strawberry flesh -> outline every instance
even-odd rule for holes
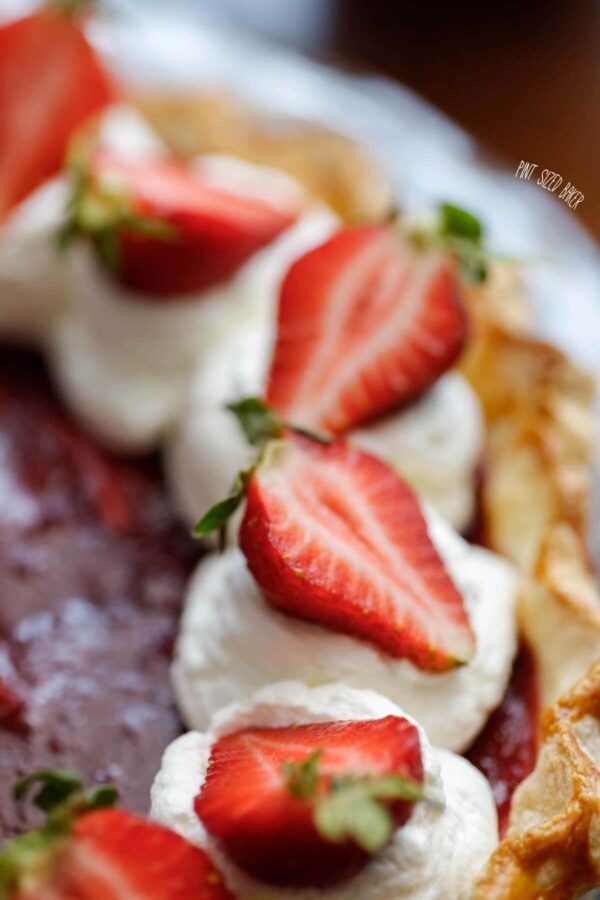
[[[425,390],[451,366],[460,352],[466,336],[466,324],[453,263],[449,257],[435,252],[418,252],[389,225],[346,228],[295,262],[288,272],[280,292],[277,339],[268,382],[267,400],[286,420],[308,428],[341,434],[412,400]]]
[[[76,821],[67,847],[58,854],[48,881],[31,891],[21,892],[15,900],[137,900],[142,897],[146,900],[234,900],[208,856],[173,832],[125,811],[110,809],[86,814]]]
[[[49,6],[33,14],[0,27],[0,221],[5,214],[45,180],[59,171],[71,136],[89,117],[97,113],[115,98],[115,92],[110,80],[74,18],[67,11]]]
[[[119,158],[103,149],[94,156],[92,176],[97,179],[109,177],[122,185],[131,203],[135,215],[172,226],[172,234],[163,236],[146,234],[133,229],[119,229],[120,248],[119,281],[133,290],[156,296],[178,295],[209,288],[230,278],[250,257],[269,244],[294,222],[298,211],[287,208],[278,208],[263,200],[213,186],[206,182],[200,173],[177,161],[168,160],[136,162]]]
[[[387,464],[340,439],[326,445],[291,433],[286,439],[271,443],[247,486],[247,504],[240,534],[240,545],[251,571],[267,600],[278,609],[309,622],[368,641],[392,657],[405,658],[421,669],[442,672],[473,657],[474,641],[463,599],[454,584],[428,534],[427,526],[415,495]]]
[[[303,762],[317,749],[321,750],[316,791],[319,796],[330,792],[332,776],[401,774],[421,784],[424,779],[418,730],[402,717],[389,716],[381,719],[366,721],[308,724],[285,728],[250,728],[221,738],[213,745],[206,780],[195,802],[196,812],[206,828],[236,864],[251,876],[267,883],[297,887],[325,887],[352,877],[370,860],[369,855],[351,840],[336,844],[325,840],[315,827],[313,803],[310,798],[294,797],[287,788],[282,767],[285,762]],[[414,804],[396,800],[389,803],[396,827],[400,827],[409,817]]]

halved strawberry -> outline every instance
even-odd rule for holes
[[[206,780],[195,802],[195,810],[210,834],[217,838],[234,862],[253,877],[277,885],[324,887],[350,877],[390,840],[393,831],[409,818],[414,801],[422,795],[423,771],[418,730],[404,718],[391,715],[377,720],[307,724],[284,728],[249,728],[222,738],[213,745]]]
[[[49,882],[32,892],[19,895],[22,900],[43,900],[47,897],[67,897],[71,900],[156,900],[231,900],[232,896],[210,859],[201,849],[194,847],[172,831],[126,811],[110,809],[90,813],[78,819],[73,828],[68,847],[59,853]]]
[[[268,443],[255,469],[245,480],[247,503],[240,533],[240,544],[252,573],[270,603],[290,615],[369,641],[393,657],[405,658],[426,671],[444,671],[473,657],[474,639],[462,597],[447,572],[431,540],[417,498],[389,465],[340,439],[327,444],[288,431],[286,438]]]
[[[293,223],[298,210],[278,208],[263,200],[213,186],[206,182],[199,172],[179,161],[169,160],[131,161],[99,147],[92,154],[79,178],[71,219],[65,235],[89,235],[106,263],[114,269],[120,282],[132,289],[159,296],[202,290],[229,278],[249,257],[268,244]]]
[[[60,169],[68,142],[75,130],[115,98],[115,89],[86,39],[76,18],[66,2],[55,2],[30,15],[0,27],[0,219],[41,183]]]
[[[432,384],[456,359],[465,339],[466,325],[452,256],[436,252],[418,250],[392,226],[382,225],[344,229],[291,265],[280,292],[277,339],[267,389],[266,401],[288,420],[296,424],[340,434],[413,399]]]
[[[0,896],[14,900],[140,900],[234,900],[208,856],[170,830],[125,811],[106,808],[116,799],[112,788],[100,787],[85,793],[81,792],[79,779],[69,773],[60,771],[43,771],[23,781],[24,788],[37,781],[42,784],[35,803],[48,813],[48,823],[40,829],[9,841],[0,852]]]

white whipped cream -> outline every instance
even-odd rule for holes
[[[64,299],[64,260],[59,256],[55,243],[55,236],[63,220],[69,193],[67,181],[61,176],[47,181],[13,210],[0,229],[0,335],[13,340],[36,343],[42,339],[54,318],[61,312]]]
[[[248,445],[234,416],[224,408],[227,403],[248,396],[264,394],[274,337],[273,326],[264,319],[252,326],[229,332],[204,359],[195,374],[177,431],[167,453],[167,473],[177,505],[186,522],[193,523],[211,506],[225,496],[237,471],[247,465],[256,453]],[[436,509],[458,529],[466,527],[473,516],[475,501],[475,468],[481,457],[484,439],[483,418],[478,399],[468,383],[459,373],[453,372],[444,376],[417,401],[404,410],[351,433],[350,437],[357,444],[389,461]]]
[[[372,644],[284,614],[266,602],[237,548],[201,561],[189,585],[172,670],[175,693],[188,726],[202,730],[221,706],[247,697],[265,685],[292,676],[311,686],[340,681],[352,687],[374,689],[399,705],[422,724],[433,744],[460,752],[468,747],[504,694],[516,647],[514,611],[518,580],[513,566],[486,550],[469,545],[431,510],[427,512],[429,533],[450,574],[464,597],[477,645],[473,661],[440,674],[425,673],[406,660],[395,659]]]
[[[51,342],[51,362],[66,401],[99,440],[117,450],[141,453],[154,447],[173,426],[180,412],[188,380],[204,354],[224,335],[238,324],[273,317],[280,281],[293,260],[327,238],[336,227],[337,218],[322,206],[312,205],[278,238],[254,256],[226,283],[201,293],[161,300],[147,299],[122,287],[100,266],[90,246],[79,242],[70,252],[68,285],[69,313],[61,319]],[[297,210],[302,189],[280,172],[223,157],[207,157],[196,163],[215,184],[226,185],[244,193],[257,194],[260,188],[262,196]]]
[[[416,900],[438,900],[442,896],[458,900],[468,900],[475,877],[497,843],[496,814],[490,789],[482,775],[465,760],[450,753],[433,749],[420,728],[421,747],[427,792],[436,802],[417,802],[408,822],[396,832],[390,844],[353,879],[325,891],[275,888],[250,878],[237,868],[206,831],[193,809],[193,803],[204,782],[212,745],[217,738],[250,726],[277,727],[316,722],[376,719],[390,715],[407,716],[404,712],[388,700],[372,691],[358,691],[339,683],[311,689],[300,682],[289,681],[267,686],[247,703],[229,706],[215,717],[206,733],[190,732],[167,747],[152,790],[152,816],[193,843],[207,850],[224,876],[228,885],[240,900],[280,900],[285,897],[308,900],[326,897],[334,900],[398,900],[407,896]]]

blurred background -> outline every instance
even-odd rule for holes
[[[595,0],[532,0],[488,3],[408,2],[401,0],[180,0],[180,5],[192,13],[196,11],[233,22],[237,26],[287,44],[315,58],[353,70],[370,69],[399,80],[429,100],[473,134],[487,148],[515,168],[521,159],[534,163],[557,172],[586,196],[572,214],[585,223],[600,240],[600,181],[597,174],[600,157],[600,3]],[[165,0],[153,0],[164,9]],[[151,0],[133,0],[147,5]]]

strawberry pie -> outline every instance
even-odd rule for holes
[[[252,900],[287,897],[356,900],[569,900],[600,884],[600,601],[587,544],[593,437],[593,385],[589,376],[559,350],[535,337],[520,266],[493,257],[480,219],[448,202],[427,220],[399,213],[389,185],[357,143],[324,127],[267,117],[222,94],[139,93],[113,78],[87,39],[85,1],[52,0],[30,15],[0,25],[0,291],[0,552],[0,828],[0,897],[10,900]]]

